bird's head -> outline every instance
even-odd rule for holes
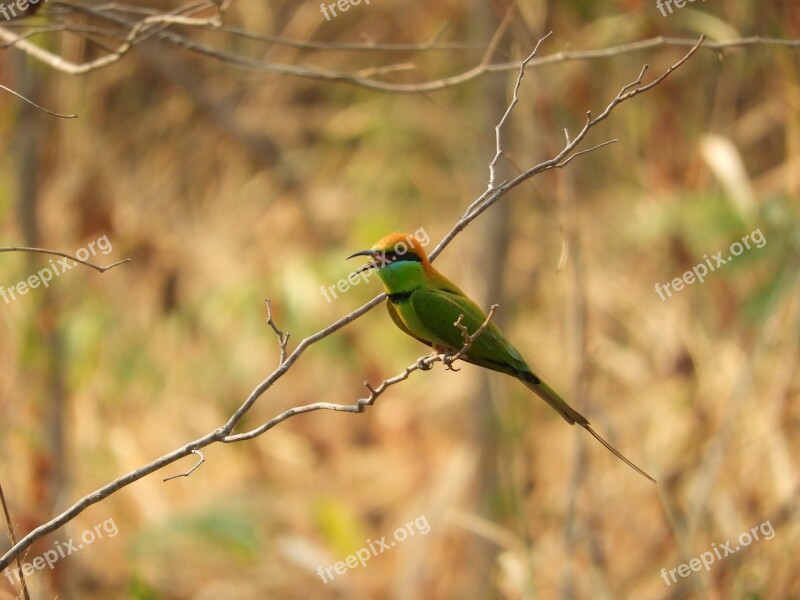
[[[348,257],[370,256],[372,260],[357,270],[354,274],[360,273],[375,268],[390,294],[393,288],[407,287],[432,269],[426,253],[421,244],[413,235],[401,233],[393,233],[376,242],[370,249],[357,252]]]
[[[430,265],[427,255],[419,242],[413,235],[401,233],[392,233],[375,243],[370,249],[357,252],[349,256],[348,259],[360,256],[368,256],[373,259],[356,272],[375,268],[380,269],[386,268],[397,262],[415,262],[426,266]]]

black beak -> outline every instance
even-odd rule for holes
[[[379,251],[371,250],[364,250],[355,253],[347,257],[347,261],[348,260],[355,257],[362,256],[369,256],[373,258],[373,260],[367,263],[351,274],[351,276],[378,267],[378,263],[374,259],[375,257],[380,256],[381,253]]]

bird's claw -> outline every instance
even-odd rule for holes
[[[427,363],[423,361],[420,361],[419,365],[419,369],[423,371],[426,371],[431,370],[433,366],[432,363]]]
[[[445,369],[450,371],[457,372],[461,370],[461,368],[455,368],[453,365],[453,359],[447,360],[447,358],[444,362]]]

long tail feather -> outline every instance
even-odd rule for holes
[[[545,383],[529,372],[522,372],[518,377],[528,387],[544,400],[553,408],[570,424],[577,424],[586,430],[608,450],[637,472],[656,484],[656,480],[623,455],[593,429],[586,418],[575,410]]]
[[[523,382],[528,387],[544,400],[564,418],[569,423],[584,426],[588,425],[589,421],[582,415],[575,410],[555,392],[555,391],[533,374],[529,372],[522,372],[519,377]]]
[[[581,426],[586,430],[596,439],[602,444],[613,454],[624,462],[640,474],[654,483],[658,482],[648,474],[623,455],[589,426],[588,424]]]

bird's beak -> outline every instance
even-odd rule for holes
[[[364,250],[355,253],[347,257],[347,261],[348,260],[355,257],[362,256],[370,256],[373,260],[367,263],[351,274],[351,276],[378,267],[379,265],[375,258],[381,255],[380,251],[373,250]]]

